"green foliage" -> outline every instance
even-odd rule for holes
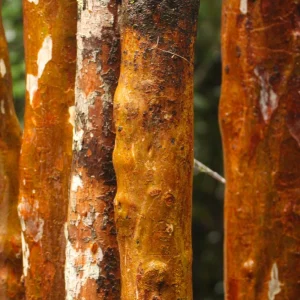
[[[25,83],[25,69],[24,58],[23,35],[22,8],[22,0],[3,0],[2,11],[3,21],[4,25],[9,48],[10,56],[11,67],[13,80],[13,92],[16,110],[21,123],[23,123],[24,105]]]
[[[220,20],[221,0],[202,0],[201,4],[198,29],[198,37],[196,47],[195,78],[195,157],[217,172],[222,174],[222,150],[218,122],[218,104],[220,91],[221,73],[220,48]],[[202,300],[223,299],[222,283],[223,261],[223,251],[222,247],[223,231],[223,185],[205,174],[200,174],[194,177],[193,236],[194,260],[194,300]],[[14,97],[18,116],[21,122],[23,121],[24,108],[25,78],[24,56],[22,30],[22,13],[21,0],[3,0],[3,17],[9,46],[14,86]]]
[[[195,81],[195,95],[194,99],[195,115],[195,157],[220,174],[222,174],[222,148],[218,122],[218,105],[220,93],[221,73],[220,36],[221,6],[221,1],[217,0],[202,0],[200,10],[198,26],[198,36],[196,46]],[[193,265],[194,299],[198,300],[223,299],[223,286],[222,282],[223,276],[223,194],[224,186],[207,175],[201,173],[194,177],[193,220],[193,244],[194,260]]]

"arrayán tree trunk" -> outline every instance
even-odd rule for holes
[[[22,268],[21,238],[20,233],[21,229],[17,212],[18,192],[19,188],[18,169],[19,156],[21,143],[21,130],[15,114],[12,96],[12,81],[6,40],[2,23],[2,19],[0,16],[0,112],[0,299],[23,299],[23,286],[21,282]],[[2,4],[0,0],[0,8]]]
[[[193,67],[198,5],[198,0],[177,1],[125,0],[122,2],[121,41],[122,60],[121,65],[121,73],[114,103],[114,111],[116,130],[116,144],[114,152],[114,164],[117,176],[118,187],[115,202],[116,222],[121,261],[122,299],[192,299],[191,270],[192,253],[191,248],[191,203],[193,160]]]
[[[32,1],[24,0],[24,30],[26,70],[27,74],[26,81],[26,102],[25,125],[20,166],[20,174],[21,184],[18,208],[22,227],[23,256],[24,274],[27,299],[64,299],[65,290],[64,279],[65,245],[64,226],[67,219],[68,195],[68,187],[71,163],[72,143],[72,126],[69,121],[69,108],[74,105],[74,93],[76,46],[76,0],[46,0]]]
[[[225,157],[226,180],[225,229],[226,299],[298,299],[300,294],[299,275],[300,264],[299,253],[300,220],[299,213],[300,185],[300,59],[300,1],[262,0],[258,1],[236,0],[224,0],[223,7],[222,51],[223,55],[223,82],[220,112],[220,121],[222,128]]]
[[[112,154],[115,137],[112,120],[113,108],[113,97],[119,75],[120,59],[119,39],[117,17],[118,6],[116,0],[97,2],[89,0],[82,3],[78,1],[78,32],[77,36],[78,48],[77,52],[76,103],[73,113],[75,117],[75,124],[73,140],[73,162],[71,176],[71,183],[68,225],[66,229],[66,235],[67,241],[65,274],[67,299],[120,299],[120,278],[119,255],[117,243],[113,209],[113,200],[115,195],[116,183],[112,162]]]

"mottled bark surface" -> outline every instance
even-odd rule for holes
[[[78,39],[75,108],[73,112],[75,116],[75,124],[73,142],[73,160],[71,176],[71,184],[69,214],[66,234],[67,242],[65,275],[67,299],[120,299],[120,276],[119,257],[114,220],[113,204],[116,188],[116,182],[112,162],[112,154],[115,137],[112,120],[113,108],[113,98],[119,74],[120,60],[119,37],[117,19],[118,4],[116,0],[98,1],[87,0],[82,3],[78,2]]]
[[[226,275],[226,299],[298,299],[300,294],[299,276],[300,264],[299,254],[300,216],[299,204],[300,198],[300,58],[300,1],[284,0],[262,0],[258,1],[226,0],[223,4],[223,28],[222,32],[223,52],[223,81],[220,111],[220,121],[222,128],[225,154],[226,184],[225,224],[226,230],[225,247]]]
[[[19,157],[21,142],[21,131],[16,116],[13,104],[12,93],[12,81],[7,46],[1,16],[0,17],[0,111],[0,299],[23,299],[23,285],[21,282],[22,269],[21,238],[20,234],[21,230],[17,212],[18,192],[19,188],[18,169]],[[2,3],[0,2],[0,8]]]
[[[76,45],[76,0],[44,0],[30,1],[24,0],[24,30],[26,70],[27,74],[26,83],[26,98],[25,125],[20,166],[20,180],[21,184],[18,208],[22,227],[23,262],[26,291],[26,299],[64,299],[65,289],[64,282],[65,248],[64,225],[67,219],[68,195],[68,184],[70,173],[72,146],[72,126],[69,122],[69,107],[74,105],[74,93]]]
[[[114,162],[118,185],[115,201],[115,210],[121,261],[122,299],[192,299],[191,266],[192,259],[191,240],[191,203],[193,160],[193,72],[194,50],[198,4],[197,0],[180,1],[124,0],[123,5],[121,41],[122,56],[121,73],[114,103],[114,111],[116,130],[116,147],[114,151]]]

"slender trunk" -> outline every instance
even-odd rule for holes
[[[220,116],[225,154],[226,184],[225,225],[226,299],[298,299],[300,294],[299,275],[300,264],[299,253],[300,220],[299,215],[300,183],[300,126],[300,103],[299,99],[300,83],[300,28],[299,1],[266,0],[262,1],[227,0],[223,1],[223,29],[222,33],[223,51],[223,80]]]
[[[116,126],[116,145],[113,158],[117,177],[118,187],[115,203],[116,222],[121,261],[122,299],[192,299],[191,266],[192,259],[191,242],[191,212],[193,157],[193,72],[194,50],[198,4],[198,0],[177,1],[123,0],[121,43],[122,54],[121,73],[114,103],[114,110]]]
[[[112,101],[119,74],[120,55],[117,16],[118,5],[116,0],[97,2],[88,0],[83,3],[78,2],[78,29],[77,40],[78,44],[75,107],[75,124],[73,142],[73,161],[71,175],[71,185],[69,211],[66,235],[67,241],[65,275],[67,299],[120,299],[120,278],[119,257],[114,220],[113,205],[113,199],[115,195],[116,183],[112,162],[112,154],[115,138],[112,121]]]
[[[74,103],[75,60],[76,54],[76,0],[44,0],[30,1],[24,0],[24,28],[26,71],[27,71],[26,86],[27,90],[26,99],[25,124],[20,167],[20,176],[21,184],[18,208],[22,227],[23,263],[23,273],[25,278],[26,292],[26,299],[63,299],[65,291],[64,280],[65,245],[64,226],[67,218],[68,196],[68,183],[70,172],[72,148],[72,126],[69,122],[69,109]]]
[[[18,218],[17,210],[18,192],[19,188],[18,171],[19,156],[21,143],[21,130],[17,120],[13,104],[12,93],[12,81],[9,61],[7,44],[1,18],[0,15],[0,111],[0,300],[11,299],[23,299],[24,290],[21,281],[22,270],[21,239],[20,233],[21,229]],[[0,8],[2,4],[0,0]]]

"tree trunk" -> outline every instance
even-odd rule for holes
[[[17,119],[15,113],[12,96],[12,81],[8,53],[7,44],[1,18],[0,15],[0,111],[0,300],[11,299],[23,299],[24,295],[23,285],[21,282],[22,269],[21,252],[21,238],[20,234],[21,230],[17,212],[18,192],[19,188],[18,169],[19,157],[21,142],[21,130]],[[0,8],[2,4],[0,0]]]
[[[121,43],[122,54],[121,73],[114,103],[114,108],[116,127],[116,145],[113,158],[117,177],[118,187],[115,203],[116,222],[121,261],[122,299],[192,299],[191,265],[192,261],[191,240],[191,212],[193,157],[193,67],[198,5],[198,0],[176,1],[168,1],[140,0],[135,1],[123,0]]]
[[[300,294],[299,275],[300,264],[299,253],[300,220],[299,215],[300,181],[300,103],[299,99],[300,83],[300,30],[299,1],[266,0],[262,1],[226,0],[223,3],[223,28],[222,32],[223,52],[223,81],[220,114],[220,122],[222,127],[225,158],[226,180],[225,229],[226,299],[298,299]]]
[[[82,3],[78,2],[78,11],[79,15],[77,40],[78,44],[77,59],[75,122],[73,142],[73,160],[71,176],[71,185],[68,224],[66,235],[67,241],[65,277],[66,281],[67,299],[120,299],[120,279],[119,256],[114,219],[113,204],[116,188],[116,182],[112,162],[112,154],[115,137],[112,120],[112,101],[119,75],[120,59],[119,39],[117,19],[118,4],[116,0],[97,2],[89,0]]]
[[[69,109],[74,103],[75,60],[76,54],[76,0],[34,0],[30,1],[24,0],[24,23],[25,55],[27,76],[26,83],[27,92],[26,97],[25,125],[20,166],[21,187],[18,207],[23,233],[22,233],[24,273],[27,299],[64,299],[65,290],[64,277],[65,247],[64,226],[67,219],[68,197],[68,182],[70,174],[72,147],[72,126],[69,121]]]

